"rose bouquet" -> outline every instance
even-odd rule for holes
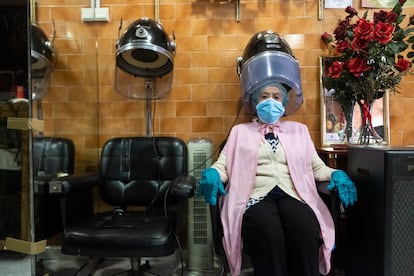
[[[399,0],[390,12],[382,10],[373,13],[372,21],[367,18],[367,11],[360,17],[357,10],[349,5],[345,10],[347,14],[345,19],[339,22],[332,35],[325,32],[321,37],[323,42],[334,51],[334,57],[326,67],[323,80],[325,87],[335,91],[333,98],[340,103],[344,110],[357,103],[364,108],[375,99],[382,97],[386,91],[397,92],[397,86],[400,82],[402,77],[410,71],[414,56],[414,16],[410,17],[406,27],[401,26],[407,15],[401,13],[406,0]]]

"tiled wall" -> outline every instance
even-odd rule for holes
[[[319,37],[324,31],[332,32],[339,18],[344,18],[343,9],[324,9],[322,21],[318,19],[318,1],[263,0],[259,1],[241,0],[241,22],[235,22],[235,1],[205,0],[161,0],[158,18],[169,35],[175,34],[177,46],[173,86],[170,96],[155,103],[154,135],[169,135],[181,137],[186,141],[192,138],[203,137],[211,139],[216,147],[223,140],[236,117],[240,94],[236,66],[236,58],[241,55],[246,43],[255,32],[270,28],[286,37],[300,62],[304,95],[304,103],[290,119],[307,123],[316,146],[320,146],[320,98],[318,57],[326,50]],[[53,73],[51,86],[43,105],[46,135],[61,136],[73,139],[76,146],[76,169],[78,173],[96,168],[100,147],[108,138],[118,136],[146,135],[145,102],[126,99],[116,93],[114,87],[115,47],[121,20],[123,30],[133,21],[143,16],[154,18],[154,2],[147,0],[101,0],[101,6],[110,8],[110,22],[85,23],[81,21],[81,8],[90,6],[90,0],[37,0],[36,20],[51,38],[54,21],[56,34],[55,45],[59,52],[58,63]],[[390,104],[391,145],[414,145],[414,95],[412,91],[413,77],[405,77],[400,86],[401,94],[392,95]],[[249,118],[243,110],[237,122],[245,121]],[[405,12],[411,14],[414,10],[405,8]],[[359,2],[354,0],[354,6],[359,8]]]

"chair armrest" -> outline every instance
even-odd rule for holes
[[[49,194],[61,195],[79,191],[91,189],[91,188],[99,183],[100,179],[100,173],[87,173],[85,174],[75,175],[71,175],[63,177],[53,178],[49,183]]]
[[[329,210],[331,214],[335,224],[336,225],[341,214],[342,213],[340,205],[341,204],[337,192],[328,190],[327,187],[329,185],[330,181],[319,181],[321,182],[316,182],[318,192],[322,199],[325,203]]]
[[[49,193],[49,182],[57,177],[57,175],[55,174],[50,174],[46,175],[34,176],[34,193],[37,195],[45,195]]]
[[[194,192],[196,180],[194,176],[188,175],[181,175],[175,178],[171,188],[171,194],[180,199],[186,199],[190,198],[194,196]]]
[[[317,181],[316,184],[318,192],[326,195],[333,195],[333,193],[327,189],[328,184],[329,186],[330,181]]]

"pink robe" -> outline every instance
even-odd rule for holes
[[[239,275],[241,270],[242,252],[241,226],[244,211],[255,181],[256,169],[259,145],[263,138],[265,127],[255,122],[234,126],[223,149],[226,158],[228,178],[227,192],[226,196],[221,197],[221,218],[224,234],[223,243],[230,269],[231,275]],[[312,157],[317,154],[307,127],[301,123],[289,121],[283,121],[273,125],[273,131],[277,133],[280,142],[285,150],[288,166],[295,189],[304,202],[309,205],[314,212],[320,224],[322,238],[324,242],[320,249],[320,258],[319,270],[321,274],[327,274],[330,269],[330,259],[335,240],[334,222],[328,209],[318,194],[312,169]]]

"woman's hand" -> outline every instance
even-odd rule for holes
[[[215,205],[217,204],[217,194],[224,195],[227,193],[224,189],[223,183],[221,181],[220,176],[217,170],[213,168],[208,168],[202,172],[202,176],[199,182],[198,195],[199,196],[204,196],[205,201],[214,206]]]
[[[344,205],[344,207],[352,206],[357,200],[357,191],[354,183],[353,182],[345,172],[341,170],[335,170],[331,175],[331,179],[330,183],[327,187],[328,190],[331,191],[336,189],[338,191],[338,195],[340,199]]]

